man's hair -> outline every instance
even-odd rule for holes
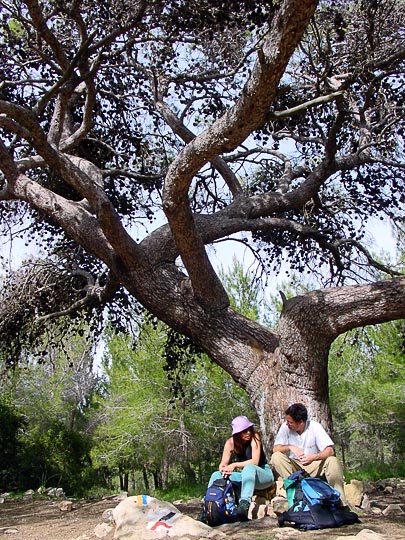
[[[287,415],[291,417],[296,422],[298,422],[302,420],[306,422],[308,418],[308,413],[306,407],[301,403],[297,403],[289,406],[285,411],[285,415]]]

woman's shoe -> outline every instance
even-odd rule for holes
[[[250,502],[246,499],[241,499],[239,502],[237,509],[237,513],[236,513],[238,521],[247,521],[248,519],[248,514],[250,506]]]

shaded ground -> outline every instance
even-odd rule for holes
[[[59,508],[60,501],[43,500],[27,501],[18,501],[6,500],[0,507],[0,540],[12,539],[19,540],[87,540],[96,538],[95,528],[103,523],[103,512],[118,505],[117,501],[105,499],[100,501],[84,502],[75,502],[71,512],[62,512]],[[363,529],[370,529],[379,534],[386,540],[405,540],[405,514],[388,516],[360,515],[361,524],[342,528],[308,532],[292,531],[287,537],[292,540],[298,539],[309,540],[333,540],[340,536],[355,535]],[[241,524],[234,524],[220,528],[231,540],[273,540],[276,534],[284,530],[279,529],[275,519],[267,517],[260,520],[256,520]],[[391,495],[384,493],[376,493],[371,497],[383,508],[392,503],[400,504],[405,512],[405,493],[399,493]],[[183,503],[176,506],[184,513],[196,517],[199,509],[196,503],[192,504]],[[111,540],[113,536],[113,531],[103,538]]]

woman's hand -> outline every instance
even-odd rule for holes
[[[220,465],[219,470],[224,477],[229,476],[233,472],[235,468],[235,464],[233,463],[225,465]]]

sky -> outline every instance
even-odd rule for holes
[[[246,270],[250,269],[254,270],[256,262],[250,250],[242,245],[240,242],[230,240],[228,241],[215,244],[214,248],[209,248],[209,256],[212,264],[217,271],[221,269],[226,271],[232,266],[234,256],[241,263]],[[370,223],[369,233],[371,241],[375,242],[375,246],[372,250],[380,255],[383,251],[395,257],[395,239],[393,238],[389,224],[376,218],[371,218]],[[33,255],[38,255],[37,246],[26,246],[23,240],[15,240],[11,246],[7,238],[1,238],[0,249],[0,253],[5,259],[9,267],[14,270],[18,268],[23,260]]]

